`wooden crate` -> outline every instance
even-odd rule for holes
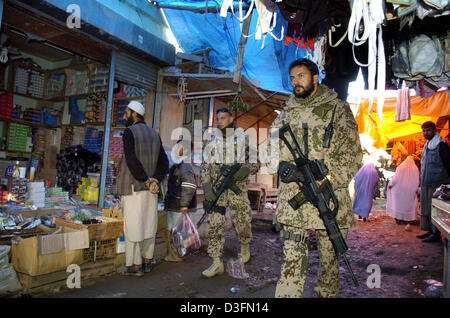
[[[123,214],[122,209],[116,207],[112,209],[102,209],[102,216],[112,218],[118,219],[122,220],[123,218]]]
[[[113,239],[120,238],[123,234],[123,221],[115,218],[111,218],[100,216],[95,216],[96,219],[102,220],[102,223],[96,224],[80,224],[68,221],[64,219],[60,218],[56,218],[56,227],[65,226],[78,229],[88,229],[90,241],[97,241]]]
[[[271,188],[267,190],[266,195],[266,202],[276,203],[277,201],[278,193],[278,189],[276,188]]]
[[[17,274],[20,282],[23,288],[21,293],[29,294],[34,296],[44,294],[46,294],[63,289],[67,289],[67,279],[71,273],[67,273],[66,270],[65,270],[37,276],[32,276],[18,272]],[[101,276],[113,274],[115,271],[115,259],[106,259],[96,262],[91,262],[80,265],[81,281],[81,287],[94,283],[94,279]]]
[[[95,241],[91,241],[89,245],[90,245],[88,249],[83,249],[83,260],[86,262],[93,262],[104,259],[115,258],[116,254],[117,239],[107,239],[109,240]]]

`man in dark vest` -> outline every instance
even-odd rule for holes
[[[159,135],[155,130],[146,125],[144,119],[145,109],[143,105],[136,101],[131,101],[125,110],[123,118],[126,122],[126,128],[123,135],[124,158],[123,156],[117,186],[117,194],[122,196],[122,201],[124,220],[124,230],[126,245],[125,251],[126,257],[126,269],[120,272],[125,275],[143,276],[145,272],[151,271],[158,220],[157,207],[159,184],[168,172],[169,163]]]
[[[423,135],[427,141],[424,146],[421,158],[421,165],[420,184],[421,188],[420,203],[420,229],[428,232],[416,237],[424,240],[422,242],[442,242],[440,233],[431,221],[431,212],[432,196],[436,189],[442,184],[446,184],[450,183],[450,150],[449,146],[441,136],[436,131],[436,126],[433,122],[429,121],[422,124]]]

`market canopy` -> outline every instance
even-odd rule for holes
[[[237,60],[237,53],[241,36],[241,24],[237,18],[239,1],[234,1],[234,15],[229,8],[226,18],[219,16],[220,9],[223,2],[219,0],[213,1],[179,1],[161,0],[152,2],[163,9],[170,27],[180,47],[184,53],[193,53],[209,49],[209,61],[212,67],[227,71],[234,72]],[[288,24],[281,15],[277,14],[275,27],[272,33],[283,40],[277,41],[269,33],[265,38],[263,47],[263,40],[255,40],[255,32],[258,20],[258,10],[252,10],[250,29],[246,44],[242,67],[242,75],[249,79],[259,87],[266,90],[288,93],[292,91],[288,73],[289,64],[299,58],[307,57],[319,61],[320,52],[316,52],[316,57],[313,50],[295,46],[293,42],[289,46],[283,45],[284,37]],[[208,13],[204,15],[206,5],[208,5]],[[245,2],[243,8],[246,9]]]
[[[423,98],[419,96],[413,96],[410,100],[410,107],[411,119],[406,121],[398,122],[394,121],[396,112],[397,98],[386,98],[384,103],[383,112],[383,124],[381,124],[376,112],[376,98],[369,116],[367,116],[369,103],[368,99],[362,99],[357,113],[355,118],[359,129],[359,133],[368,133],[375,141],[374,146],[377,148],[386,148],[387,143],[391,140],[416,134],[422,132],[421,125],[427,121],[432,121],[436,123],[439,117],[448,116],[450,113],[450,105],[448,91],[439,91],[429,98]]]

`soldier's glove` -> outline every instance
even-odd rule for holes
[[[282,182],[286,183],[297,182],[302,182],[303,184],[304,178],[301,172],[297,169],[296,165],[290,163],[285,161],[281,161],[279,165],[278,173]]]
[[[234,175],[233,177],[235,181],[241,181],[245,179],[249,174],[250,173],[250,169],[246,166],[242,166]]]
[[[203,187],[205,198],[207,201],[211,201],[211,202],[215,200],[216,198],[216,197],[213,191],[211,183],[203,183]]]

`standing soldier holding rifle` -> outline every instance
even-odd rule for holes
[[[245,264],[250,258],[250,248],[249,244],[252,239],[251,226],[251,211],[248,198],[248,175],[257,173],[259,169],[259,164],[255,155],[255,163],[249,163],[249,136],[244,134],[243,130],[235,125],[231,111],[226,108],[216,110],[216,119],[218,128],[205,145],[205,152],[213,156],[214,160],[205,157],[201,167],[201,177],[205,198],[204,204],[205,213],[209,213],[209,235],[208,254],[213,260],[212,265],[202,272],[203,277],[210,278],[223,273],[224,269],[222,258],[225,240],[224,231],[226,207],[230,207],[231,216],[241,244],[241,255]],[[232,134],[227,133],[227,128],[231,128]]]
[[[355,225],[348,185],[361,166],[362,154],[357,126],[348,104],[338,99],[336,94],[327,87],[319,84],[318,66],[307,58],[293,62],[290,66],[290,78],[293,88],[293,93],[288,100],[284,109],[275,120],[271,128],[279,128],[279,164],[274,160],[269,162],[267,166],[272,173],[279,172],[280,182],[276,215],[276,224],[284,241],[284,258],[281,270],[281,276],[276,288],[276,297],[302,297],[308,262],[308,249],[306,241],[310,229],[314,229],[317,237],[320,263],[317,281],[315,288],[318,297],[337,297],[339,289],[339,269],[338,256],[342,254],[356,286],[357,282],[344,254],[347,249],[345,239],[349,228]]]

